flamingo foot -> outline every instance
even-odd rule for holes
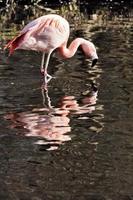
[[[44,75],[44,80],[46,84],[52,79],[52,76],[47,73],[45,74]]]
[[[48,72],[44,69],[42,67],[40,71],[44,78],[44,82],[47,84],[53,77],[47,73]]]

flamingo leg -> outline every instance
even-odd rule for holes
[[[42,56],[41,67],[41,73],[45,74],[44,75],[44,79],[45,83],[48,83],[52,78],[52,76],[47,73],[48,66],[50,58],[50,56],[52,52],[51,50],[47,55],[46,57],[45,68],[44,66],[45,54],[44,52]]]
[[[45,53],[43,53],[42,58],[40,70],[43,75],[44,73],[44,65]]]

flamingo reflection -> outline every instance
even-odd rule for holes
[[[26,130],[25,133],[26,136],[34,137],[38,137],[38,141],[35,143],[48,146],[47,150],[53,150],[58,149],[59,145],[71,140],[71,136],[69,133],[71,132],[70,121],[70,115],[72,114],[77,115],[81,114],[90,113],[95,109],[95,106],[97,98],[97,91],[93,91],[88,95],[81,99],[80,103],[76,100],[74,96],[66,96],[62,97],[60,101],[59,106],[56,107],[52,106],[50,96],[49,98],[48,90],[42,89],[43,103],[44,107],[42,108],[35,108],[31,111],[24,112],[18,113],[10,113],[5,116],[6,119],[11,120],[12,124],[11,124],[10,128],[23,128]]]

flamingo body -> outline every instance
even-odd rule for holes
[[[67,47],[67,43],[69,36],[70,33],[69,24],[64,18],[58,15],[54,14],[47,14],[49,15],[42,16],[32,21],[23,28],[19,35],[10,41],[5,47],[5,48],[9,48],[10,55],[11,54],[17,49],[34,50],[43,52],[42,62],[41,65],[41,70],[51,80],[51,76],[47,74],[47,69],[51,53],[56,49],[58,48],[58,49],[60,53],[63,57],[68,58],[72,57],[76,52],[80,44],[83,50],[86,55],[87,56],[96,62],[98,58],[94,44],[91,42],[82,38],[77,38],[72,42],[68,48]],[[47,56],[45,64],[45,69],[43,68],[44,62],[44,54],[47,53]],[[94,61],[92,65],[96,64],[94,63]],[[45,81],[47,82],[46,78]]]
[[[38,18],[34,20],[25,26],[22,30],[19,35],[9,42],[6,47],[9,47],[10,51],[10,55],[11,54],[17,49],[33,50],[45,52],[50,52],[48,51],[53,50],[59,47],[64,43],[67,42],[69,35],[69,25],[67,21],[65,19],[58,15],[53,14],[49,14]]]

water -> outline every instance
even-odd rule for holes
[[[62,59],[55,52],[52,56],[49,67],[49,72],[54,77],[49,84],[47,92],[42,87],[42,78],[39,71],[41,56],[38,52],[16,51],[13,56],[8,58],[7,52],[0,51],[1,56],[0,63],[0,117],[1,121],[0,142],[0,185],[1,189],[0,194],[0,199],[5,200],[51,200],[56,199],[63,200],[124,200],[133,199],[133,191],[132,187],[133,183],[133,145],[132,132],[133,128],[132,119],[133,108],[132,104],[133,98],[133,80],[132,57],[133,49],[132,45],[133,37],[133,32],[132,17],[125,18],[122,16],[110,16],[110,14],[103,10],[98,15],[91,15],[91,17],[78,13],[74,18],[74,23],[71,22],[71,17],[69,16],[72,31],[70,40],[78,36],[92,39],[97,47],[99,58],[98,64],[93,68],[90,67],[90,61],[85,59],[80,49],[73,58],[66,60]],[[14,33],[10,31],[14,24],[7,25],[3,24],[3,29],[1,43],[2,47],[5,44],[9,33],[13,35]],[[20,29],[21,25],[14,30]]]

